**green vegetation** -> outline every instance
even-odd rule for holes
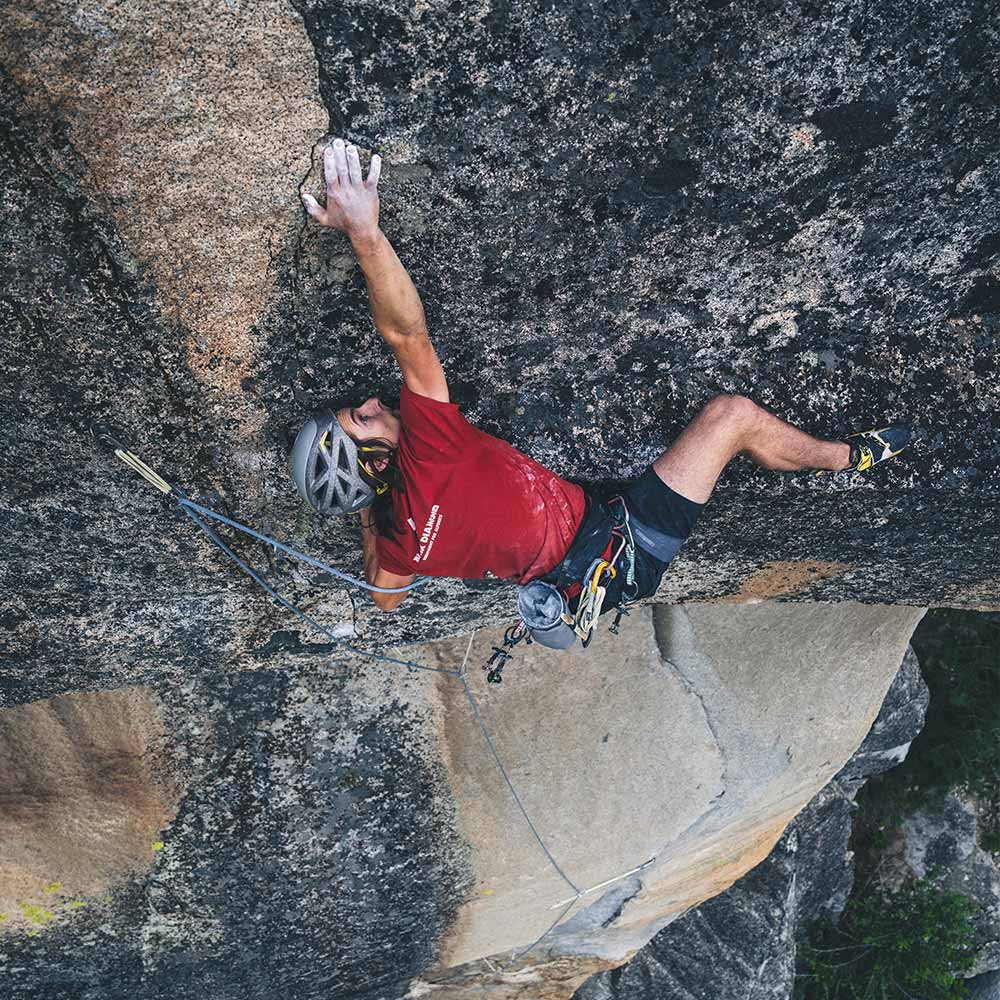
[[[899,825],[902,816],[921,806],[946,789],[958,788],[977,797],[982,825],[980,840],[983,849],[1000,852],[1000,615],[939,609],[930,611],[916,631],[912,642],[931,695],[924,729],[915,740],[905,761],[886,775],[870,780],[858,797],[861,824],[869,827],[871,846],[878,849],[886,830]]]
[[[799,971],[796,996],[802,1000],[958,1000],[968,994],[961,973],[970,971],[974,963],[972,916],[976,909],[966,897],[937,889],[930,877],[912,882],[895,891],[875,891],[850,900],[837,926],[825,920],[811,927],[808,941],[798,948]]]
[[[1000,615],[939,609],[928,613],[912,640],[932,695],[926,723],[907,762],[913,783],[930,790],[957,786],[994,803],[1000,794]]]
[[[41,891],[43,895],[53,897],[42,904],[18,901],[17,905],[23,919],[31,926],[27,932],[28,936],[37,936],[39,930],[66,915],[66,911],[81,909],[88,904],[79,898],[69,900],[64,897],[61,882],[55,881],[44,886]],[[0,912],[0,923],[7,922],[10,915]]]
[[[924,727],[901,766],[870,780],[859,793],[852,842],[856,858],[855,889],[837,926],[825,920],[810,927],[807,941],[799,947],[796,997],[805,1000],[952,1000],[967,996],[962,974],[974,965],[973,903],[967,898],[935,886],[936,873],[894,889],[878,884],[883,863],[893,856],[897,830],[906,815],[954,788],[975,796],[985,828],[980,830],[980,842],[986,850],[1000,851],[1000,615],[940,609],[929,612],[912,639],[931,697]]]

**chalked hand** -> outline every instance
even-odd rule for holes
[[[326,188],[326,204],[322,207],[313,195],[303,192],[302,200],[309,215],[322,225],[344,232],[353,239],[374,235],[378,229],[379,201],[377,187],[381,169],[381,157],[376,154],[372,156],[367,179],[363,178],[357,146],[347,145],[339,137],[324,152],[323,163]]]

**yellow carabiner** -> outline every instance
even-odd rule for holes
[[[592,593],[596,593],[598,587],[603,573],[607,570],[611,575],[611,579],[615,578],[617,574],[615,569],[608,561],[601,561],[594,573],[590,585],[590,589]]]

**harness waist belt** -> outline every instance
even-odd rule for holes
[[[594,501],[589,495],[585,494],[586,507],[583,517],[569,548],[562,561],[543,577],[562,591],[582,580],[588,568],[604,551],[611,536],[614,520],[606,504]]]
[[[660,561],[668,563],[675,557],[682,546],[684,540],[659,531],[641,522],[633,516],[630,519],[630,525],[636,545],[640,547]]]

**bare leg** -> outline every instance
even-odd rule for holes
[[[825,441],[813,437],[780,420],[745,397],[721,395],[714,398],[702,409],[667,450],[653,464],[654,471],[674,491],[697,503],[707,502],[720,474],[734,456],[742,453],[764,468],[781,471],[810,469],[841,470],[848,465],[850,449],[846,443]]]

